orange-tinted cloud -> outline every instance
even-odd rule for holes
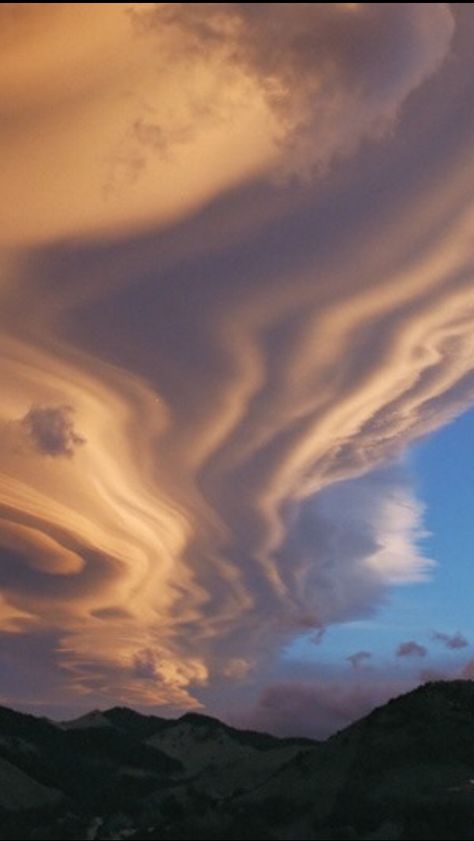
[[[10,249],[1,281],[0,568],[0,621],[21,661],[19,640],[42,639],[66,693],[103,701],[198,706],[200,688],[229,680],[251,680],[259,664],[301,629],[318,628],[370,612],[391,584],[424,579],[432,564],[418,550],[423,510],[397,469],[368,474],[398,456],[409,443],[452,417],[473,399],[474,297],[472,286],[472,86],[464,74],[470,61],[469,11],[456,41],[460,62],[441,66],[453,36],[453,13],[442,4],[279,6],[270,19],[264,5],[174,4],[130,11],[124,4],[58,4],[41,15],[25,4],[20,12],[4,10],[9,32],[1,90],[6,126],[0,152],[5,165],[2,235]],[[454,138],[451,132],[453,103],[464,112]],[[311,175],[306,181],[287,179],[297,169]],[[444,95],[449,86],[459,91],[459,99]]]
[[[230,188],[256,176],[279,172],[305,171],[324,166],[336,155],[349,152],[365,136],[383,134],[393,123],[406,97],[437,69],[448,52],[454,23],[447,5],[360,4],[355,8],[342,4],[105,4],[56,4],[3,4],[1,13],[2,61],[0,69],[0,104],[3,213],[0,228],[0,241],[7,244],[51,241],[58,237],[122,233],[148,225],[166,225]]]

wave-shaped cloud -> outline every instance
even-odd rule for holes
[[[270,17],[264,4],[158,4],[156,9],[57,4],[43,20],[27,10],[11,13],[12,43],[28,57],[20,73],[15,51],[7,57],[2,108],[10,129],[1,152],[6,169],[4,242],[11,248],[2,283],[0,490],[0,620],[18,658],[39,640],[50,652],[43,669],[68,693],[105,700],[186,706],[199,705],[201,687],[247,679],[295,633],[369,613],[393,582],[423,579],[431,565],[416,547],[422,531],[422,509],[398,469],[379,470],[415,439],[442,424],[471,401],[473,393],[472,183],[472,85],[465,83],[473,22],[468,10],[456,45],[460,59],[421,85],[439,69],[453,38],[453,14],[445,4],[300,4],[275,6]],[[275,180],[275,172],[295,173],[295,162],[312,175],[307,181]],[[456,134],[452,133],[453,108],[459,110]],[[72,40],[66,56],[59,33]]]

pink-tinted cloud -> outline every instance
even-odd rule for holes
[[[349,676],[319,667],[306,668],[306,678],[300,676],[278,680],[273,679],[262,689],[254,702],[240,705],[240,709],[234,707],[231,719],[236,725],[271,731],[277,735],[290,736],[295,734],[323,739],[369,713],[376,707],[425,683],[457,679],[474,680],[474,659],[465,664],[461,669],[431,668],[424,669],[417,674],[407,672],[404,677],[398,672],[396,676],[386,669],[373,669],[362,672],[351,672]]]
[[[374,683],[367,682],[348,685],[344,680],[329,680],[309,682],[296,681],[275,683],[263,690],[256,703],[245,714],[235,719],[240,725],[271,732],[282,736],[299,735],[322,739],[367,714],[373,709],[413,687],[411,683],[382,678]]]
[[[467,662],[464,666],[459,676],[464,679],[470,680],[474,680],[474,659]]]

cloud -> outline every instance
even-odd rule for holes
[[[422,669],[419,675],[420,684],[452,679],[456,677],[456,675],[451,675],[441,669]]]
[[[385,668],[366,670],[362,674],[356,670],[344,674],[334,669],[315,664],[305,664],[306,677],[288,677],[288,663],[279,679],[266,677],[268,683],[259,689],[255,698],[250,701],[239,699],[239,706],[229,703],[229,709],[221,708],[218,712],[237,726],[252,728],[269,732],[282,736],[307,736],[318,739],[324,739],[366,715],[376,708],[424,683],[458,679],[472,680],[474,675],[474,661],[469,661],[461,670],[425,669],[418,674],[395,675]]]
[[[367,714],[375,707],[383,704],[413,687],[407,683],[381,679],[374,683],[348,684],[342,680],[327,680],[311,681],[283,681],[270,685],[263,690],[254,705],[248,709],[246,713],[232,718],[236,725],[266,731],[282,736],[304,736],[323,740],[333,733],[347,726],[355,720]]]
[[[86,439],[77,433],[74,427],[73,415],[74,411],[72,407],[68,405],[58,406],[33,406],[20,422],[23,428],[37,450],[43,455],[72,457],[76,448],[86,443]]]
[[[474,680],[474,660],[471,659],[466,663],[461,672],[460,677],[467,680]]]
[[[137,653],[134,658],[134,667],[135,675],[139,678],[143,678],[153,680],[157,678],[157,670],[153,651],[149,650],[145,650]]]
[[[346,659],[351,665],[353,669],[358,669],[372,657],[371,652],[365,651],[359,651],[347,657]]]
[[[406,98],[439,68],[449,51],[455,19],[447,4],[157,4],[111,3],[106,6],[82,4],[41,5],[41,17],[33,4],[24,4],[18,13],[2,7],[3,60],[0,78],[0,117],[5,128],[0,145],[3,172],[2,193],[9,212],[2,218],[1,237],[5,243],[51,242],[60,237],[115,235],[153,225],[166,226],[231,188],[253,178],[325,168],[334,157],[349,154],[364,137],[380,137],[393,125]]]
[[[402,642],[398,647],[396,653],[396,657],[425,657],[427,653],[426,647],[416,642],[411,640],[411,641]]]
[[[311,640],[311,641],[314,645],[319,646],[323,642],[326,631],[327,630],[323,627],[316,630],[316,632],[312,635]]]
[[[398,4],[278,4],[197,3],[193,4],[164,4],[133,14],[141,32],[168,32],[182,40],[182,49],[196,61],[218,61],[229,84],[236,74],[243,74],[261,93],[276,121],[276,137],[283,156],[283,166],[289,171],[310,171],[314,167],[324,169],[334,156],[350,153],[365,136],[381,136],[391,126],[408,94],[439,68],[449,49],[455,21],[447,4],[405,6]]]
[[[427,682],[435,680],[474,680],[474,660],[470,659],[460,667],[441,667],[437,669],[423,670],[420,674],[420,682]]]
[[[469,644],[468,640],[459,631],[451,635],[441,632],[433,632],[433,640],[443,643],[446,648],[453,650],[464,648],[468,646]]]
[[[275,10],[275,19],[260,4],[230,11],[229,42],[203,51],[195,40],[202,9],[191,22],[169,20],[159,36],[154,17],[145,33],[136,32],[120,3],[103,9],[67,3],[42,33],[41,18],[25,11],[19,41],[31,30],[26,62],[8,70],[3,108],[10,114],[3,237],[18,246],[1,277],[0,356],[2,391],[0,451],[0,622],[6,640],[39,634],[65,698],[171,707],[197,706],[228,682],[251,682],[297,633],[374,614],[392,586],[426,580],[433,563],[422,552],[423,510],[402,467],[393,466],[407,447],[463,410],[474,398],[474,339],[472,161],[473,140],[472,9],[457,9],[456,58],[422,86],[450,45],[453,14],[442,5],[368,5],[352,15],[341,8]],[[323,178],[275,181],[275,170],[304,156],[310,132],[319,130],[307,168],[328,166]],[[272,27],[276,52],[282,55],[281,102],[270,93]],[[363,139],[391,121],[393,132],[370,146]],[[337,113],[318,122],[317,115],[329,96]],[[355,146],[344,142],[345,116],[353,121]],[[286,109],[285,88],[298,75],[295,98]],[[321,98],[316,90],[316,47],[321,50]],[[111,169],[113,186],[108,200],[102,194]],[[234,40],[233,21],[249,38]],[[18,417],[21,431],[30,446],[18,447]],[[176,48],[176,64],[166,58]]]

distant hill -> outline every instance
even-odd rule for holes
[[[214,839],[452,839],[474,839],[474,683],[469,681],[432,682],[392,701],[322,743],[304,739],[280,739],[269,735],[235,729],[207,716],[191,713],[172,720],[140,714],[125,707],[93,712],[71,722],[56,723],[0,707],[0,839]]]

